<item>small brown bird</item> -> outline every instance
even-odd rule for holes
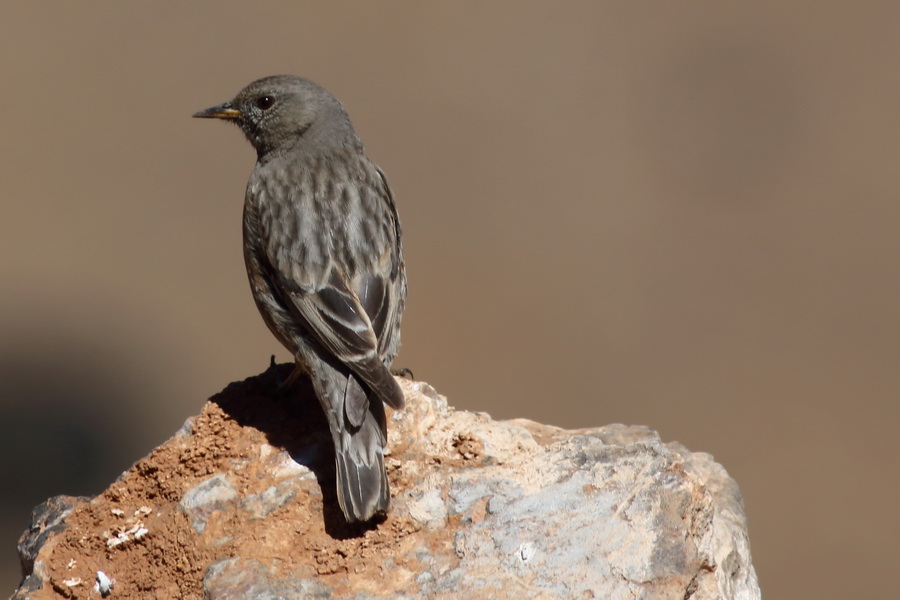
[[[317,84],[296,76],[272,76],[251,83],[228,102],[196,113],[193,117],[225,119],[237,124],[257,151],[257,161],[246,188],[243,222],[244,256],[252,293],[261,315],[272,333],[295,357],[296,367],[287,383],[308,372],[330,427],[336,454],[337,497],[347,521],[364,521],[389,509],[390,495],[383,457],[387,432],[383,402],[396,409],[404,406],[403,392],[389,369],[400,342],[400,322],[407,289],[401,242],[401,230],[394,199],[383,172],[368,158],[341,103]]]

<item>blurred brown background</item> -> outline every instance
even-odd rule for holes
[[[757,3],[742,7],[717,3],[516,3],[18,3],[4,5],[0,19],[1,80],[0,325],[0,560],[3,589],[11,591],[19,580],[14,546],[31,506],[53,493],[93,494],[171,433],[226,383],[262,372],[273,354],[289,359],[257,316],[245,279],[239,235],[243,188],[256,156],[235,127],[189,119],[194,111],[225,100],[254,78],[275,73],[301,73],[323,84],[344,102],[372,156],[389,174],[403,217],[410,292],[399,364],[431,383],[457,407],[575,427],[621,422],[654,426],[667,439],[713,454],[739,482],[745,496],[757,573],[767,598],[883,597],[896,559],[898,460],[900,205],[900,3]]]

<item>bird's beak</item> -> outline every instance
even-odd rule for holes
[[[192,115],[194,118],[215,118],[227,120],[232,120],[240,118],[242,115],[241,111],[233,108],[230,102],[227,102],[220,105],[209,108],[198,112]]]

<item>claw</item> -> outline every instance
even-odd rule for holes
[[[414,380],[414,376],[412,371],[409,369],[404,367],[398,369],[392,370],[391,373],[395,376],[410,380]]]
[[[279,393],[284,393],[290,390],[290,389],[297,380],[301,376],[306,372],[304,368],[299,365],[296,365],[290,375],[282,382],[277,391]]]

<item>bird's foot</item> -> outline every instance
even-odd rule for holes
[[[290,374],[279,386],[276,393],[285,394],[289,392],[297,380],[305,373],[305,369],[299,365],[296,365]]]
[[[296,382],[305,371],[300,365],[295,364],[293,369],[287,377],[283,375],[286,365],[280,365],[276,363],[275,355],[271,355],[270,364],[266,371],[271,386],[274,386],[274,395],[288,395]]]
[[[403,367],[404,368],[395,369],[391,371],[392,375],[406,379],[410,380],[414,380],[414,376],[412,371],[410,369]]]

